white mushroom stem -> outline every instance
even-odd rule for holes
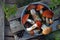
[[[33,15],[34,21],[38,20],[42,20],[40,19],[39,19],[37,15],[35,10],[33,9],[30,10],[32,17]]]
[[[43,12],[42,8],[40,11],[41,15]]]
[[[36,23],[32,20],[30,19],[29,19],[26,20],[32,24]]]
[[[30,10],[30,11],[32,15],[36,15],[36,11],[33,9]]]
[[[53,21],[51,18],[50,20],[51,24]]]
[[[43,24],[41,28],[43,30],[48,27],[44,24]]]
[[[43,17],[42,18],[45,22],[45,18]]]
[[[42,30],[43,28],[42,34],[46,35],[50,33],[52,30],[52,28],[50,27],[45,26],[47,25],[42,25]]]
[[[46,18],[46,23],[49,23],[48,18]]]
[[[36,11],[33,9],[30,10],[32,17],[33,15],[34,21],[37,19]]]
[[[37,26],[37,24],[32,25],[30,28],[26,28],[27,31],[30,31],[36,28]]]

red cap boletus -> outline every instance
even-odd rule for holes
[[[42,27],[42,23],[40,21],[36,21],[36,23],[38,27],[36,28],[40,29]]]
[[[29,18],[29,14],[25,14],[22,18],[22,24],[25,24],[28,18]]]
[[[36,7],[35,6],[34,4],[30,4],[27,8],[27,10],[30,10]]]
[[[44,8],[44,6],[40,4],[38,4],[36,10],[39,11],[43,8]]]
[[[53,13],[53,12],[49,10],[45,10],[42,14],[42,16],[48,18],[52,18],[54,14]]]

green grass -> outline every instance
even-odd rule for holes
[[[56,30],[58,31],[55,31],[45,37],[46,39],[47,40],[60,40],[60,30]]]
[[[12,14],[14,17],[15,13],[16,15],[17,7],[15,3],[13,6],[11,6],[7,4],[3,5],[4,7],[3,8],[4,12],[6,15],[7,20]]]
[[[53,32],[55,40],[60,40],[60,30],[56,30],[58,31]]]

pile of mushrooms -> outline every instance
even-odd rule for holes
[[[23,25],[27,22],[31,23],[33,25],[30,27],[25,29],[32,35],[34,35],[34,29],[37,28],[40,30],[41,28],[42,27],[42,32],[40,32],[44,35],[45,35],[49,34],[52,30],[52,28],[50,27],[48,27],[45,25],[42,24],[41,19],[37,14],[38,14],[37,11],[39,12],[42,17],[43,20],[46,20],[46,22],[52,24],[53,23],[52,19],[53,15],[53,12],[50,10],[48,9],[44,10],[42,9],[46,7],[45,6],[41,4],[35,4],[37,5],[33,4],[31,4],[26,8],[27,12],[26,11],[22,18],[22,23]],[[29,19],[29,18],[31,14],[34,20]],[[44,26],[43,28],[42,25]],[[45,18],[44,19],[44,17],[45,17]]]

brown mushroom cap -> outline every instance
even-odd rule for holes
[[[36,23],[38,27],[36,28],[40,29],[42,27],[42,23],[40,21],[36,21]]]
[[[50,27],[45,28],[42,32],[42,34],[46,35],[52,32],[52,28]]]
[[[22,24],[26,24],[25,23],[29,17],[29,14],[25,14],[22,18]]]
[[[30,9],[35,8],[35,5],[34,4],[30,4],[27,8],[27,10],[32,10]]]
[[[38,4],[36,10],[39,11],[43,8],[44,8],[44,6],[40,4]]]
[[[45,10],[42,14],[42,16],[48,18],[52,18],[54,14],[53,13],[53,12],[49,10]]]

